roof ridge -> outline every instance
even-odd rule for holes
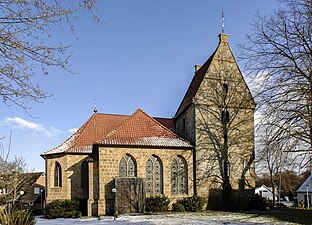
[[[77,137],[73,143],[73,146],[77,143],[78,140],[83,134],[86,130],[91,124],[91,121],[95,120],[95,117],[98,115],[116,116],[121,116],[128,117],[129,115],[114,114],[104,113],[96,113],[92,115],[79,129],[80,131],[80,128],[83,128],[80,134],[79,133],[79,137]],[[69,152],[72,147],[71,147],[64,151],[65,152]],[[130,115],[130,117],[126,119],[128,120],[128,119],[132,117]],[[97,129],[97,127],[95,124],[95,129]],[[79,131],[77,130],[73,135],[77,132]]]
[[[78,137],[74,140],[73,145],[74,146],[77,142],[78,139],[82,136],[84,132],[94,119],[95,119],[96,113],[95,113],[79,128],[73,135],[77,133],[79,132],[77,131],[80,131]],[[71,145],[71,147],[64,151],[65,152],[70,151],[68,150],[72,148],[72,147]]]
[[[151,117],[154,119],[168,119],[172,120],[174,118],[168,117]]]
[[[125,124],[132,118],[133,118],[134,115],[140,110],[143,112],[141,109],[137,109],[133,114],[132,112],[132,115],[126,120],[116,129],[112,131],[108,134],[107,135],[106,137],[99,141],[94,142],[97,143],[98,143],[103,141],[109,138],[115,134],[117,131],[118,133],[118,130],[122,129],[122,128],[124,125]]]
[[[155,122],[167,131],[172,134],[179,139],[186,142],[190,144],[190,142],[182,138],[172,131],[159,122],[157,120],[150,116],[142,110],[141,110],[146,116]]]
[[[123,114],[113,113],[96,113],[92,115],[100,114],[101,115],[109,115],[122,116],[132,116],[130,115]]]
[[[110,138],[125,126],[130,120],[134,118],[134,116],[138,114],[139,112],[143,114],[146,118],[150,120],[154,123],[155,123],[167,132],[180,140],[185,142],[190,145],[192,144],[188,141],[182,138],[166,127],[155,119],[149,115],[144,111],[141,109],[137,109],[130,117],[115,130],[113,131],[109,134],[103,139],[95,143],[100,143],[105,141],[106,140]]]

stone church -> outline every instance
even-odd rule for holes
[[[248,194],[252,193],[255,184],[254,177],[254,115],[255,103],[228,44],[228,36],[224,34],[219,34],[219,43],[215,51],[204,64],[195,66],[195,74],[177,111],[174,118],[153,118],[140,109],[136,110],[132,115],[122,115],[95,113],[71,136],[60,145],[40,155],[45,159],[46,171],[46,203],[59,199],[80,199],[85,209],[85,214],[89,216],[111,214],[116,210],[120,213],[143,212],[145,197],[156,195],[164,195],[169,197],[171,203],[181,198],[196,195],[206,197],[208,208],[218,208],[220,204],[220,191],[225,183],[233,189],[236,199],[245,199]]]

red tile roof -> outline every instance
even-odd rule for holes
[[[164,125],[149,116],[141,110],[137,110],[132,116],[123,115],[105,114],[96,113],[91,116],[88,121],[84,124],[70,137],[62,144],[55,148],[43,153],[41,156],[62,153],[92,153],[92,148],[93,144],[125,145],[153,146],[166,147],[185,147],[189,148],[192,147],[189,143],[178,136],[171,131]],[[169,119],[159,118],[158,119],[168,125],[170,124]]]
[[[139,109],[125,122],[117,129],[109,134],[106,138],[97,143],[99,144],[110,145],[120,145],[143,146],[166,147],[174,147],[191,148],[190,143],[181,138],[164,126],[141,110]]]
[[[171,130],[175,128],[173,127],[175,127],[174,120],[170,118],[166,118],[152,117],[167,128]]]
[[[89,118],[86,123],[81,126],[76,132],[63,143],[57,147],[43,153],[42,155],[47,155],[59,153],[92,153],[92,146],[97,140],[101,140],[111,132],[119,127],[122,123],[126,121],[130,116],[124,115],[106,114],[96,113]]]

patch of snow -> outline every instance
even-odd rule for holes
[[[139,225],[189,225],[195,224],[198,225],[221,225],[226,224],[235,225],[268,224],[274,224],[278,225],[285,224],[295,224],[293,223],[281,222],[277,222],[274,218],[262,216],[259,216],[255,214],[233,213],[216,212],[205,212],[201,213],[184,213],[153,215],[120,215],[115,221],[112,216],[105,216],[100,218],[65,219],[61,218],[48,220],[41,217],[36,218],[37,222],[36,225],[71,225],[75,224],[98,225],[105,225],[109,224],[122,225],[134,224]]]

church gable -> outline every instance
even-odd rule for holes
[[[235,107],[239,106],[243,108],[255,108],[255,103],[247,85],[238,66],[234,56],[232,52],[228,43],[228,36],[224,34],[219,34],[219,44],[216,50],[212,56],[209,65],[206,69],[202,80],[194,97],[193,101],[199,104],[205,104],[214,105],[220,107],[221,105],[229,107]],[[233,94],[227,99],[227,102],[221,102],[224,100],[222,96],[225,92]]]
[[[234,85],[235,86],[242,91],[244,91],[244,98],[248,99],[249,104],[249,108],[255,108],[255,103],[252,96],[250,91],[244,79],[233,54],[228,43],[228,36],[224,34],[219,34],[219,44],[216,50],[204,64],[197,70],[185,95],[175,115],[175,118],[178,118],[185,110],[189,108],[191,104],[195,101],[199,101],[202,103],[207,103],[207,99],[210,103],[216,100],[215,96],[221,91],[222,92],[223,83],[221,84],[221,88],[217,90],[215,88],[218,82],[218,87],[221,82],[225,80],[233,82],[232,89]],[[210,89],[215,89],[213,94],[212,92],[203,94],[203,89],[207,89],[207,85],[211,86]],[[227,84],[230,89],[232,87]],[[209,80],[207,82],[204,80]],[[211,98],[208,100],[209,96]]]

